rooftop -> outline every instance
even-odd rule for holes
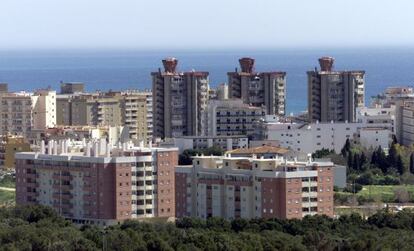
[[[241,148],[233,150],[227,152],[227,154],[272,154],[285,154],[289,152],[290,150],[286,148],[271,146],[258,146],[260,147],[248,148]]]

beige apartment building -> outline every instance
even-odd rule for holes
[[[310,122],[329,122],[333,121],[338,122],[355,122],[356,118],[356,109],[359,107],[364,107],[364,71],[333,71],[334,58],[330,57],[323,57],[318,60],[321,68],[321,70],[307,71],[308,79],[308,114]]]
[[[20,136],[19,136],[5,135],[7,136],[0,137],[0,168],[14,168],[15,166],[15,154],[18,152],[26,152],[31,150],[30,144],[28,143],[24,137]]]
[[[162,139],[166,138],[186,136],[197,136],[201,134],[204,121],[203,113],[207,107],[207,103],[209,95],[209,73],[197,71],[183,72],[178,72],[176,68],[179,60],[172,58],[167,58],[162,61],[164,66],[164,71],[152,72],[153,114],[154,138],[158,138]]]
[[[265,116],[265,108],[252,106],[245,103],[240,99],[229,99],[227,100],[210,100],[206,112],[205,111],[206,123],[205,134],[211,136],[216,136],[247,135],[252,135],[254,131],[254,124]]]
[[[0,135],[5,135],[9,134],[26,136],[30,131],[32,129],[44,129],[50,127],[54,127],[56,124],[56,94],[54,91],[46,90],[39,90],[34,93],[28,93],[24,92],[16,93],[0,93]]]
[[[16,135],[26,135],[30,131],[32,124],[32,101],[31,94],[22,92],[20,93],[6,93],[0,94],[0,135],[5,135],[9,134]]]
[[[152,141],[152,95],[150,92],[132,91],[127,91],[123,92],[113,92],[69,95],[58,95],[57,101],[58,117],[58,125],[79,125],[102,126],[124,126],[128,127],[130,134],[130,138],[136,140],[143,141],[147,144]]]
[[[241,70],[240,72],[236,70],[235,72],[228,72],[228,97],[242,99],[244,103],[257,107],[265,107],[266,114],[271,115],[278,115],[282,116],[285,115],[286,95],[286,72],[275,71],[269,72],[256,72],[254,66],[255,60],[251,58],[241,58],[239,61]]]

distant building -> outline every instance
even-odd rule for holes
[[[414,100],[412,101],[401,101],[397,102],[396,109],[396,115],[397,119],[396,126],[396,135],[399,142],[404,145],[409,146],[414,145]]]
[[[241,71],[229,72],[228,75],[228,97],[232,99],[237,98],[243,100],[244,103],[257,107],[265,107],[265,113],[272,115],[285,115],[286,95],[286,72],[281,72],[277,71],[271,72],[256,72],[254,68],[255,59],[250,58],[242,58],[239,60]]]
[[[32,113],[33,119],[33,129],[43,129],[53,127],[55,127],[57,123],[56,118],[56,92],[49,90],[37,90],[32,97],[32,103],[33,109]]]
[[[263,118],[265,114],[265,109],[262,107],[257,107],[246,104],[240,99],[230,99],[226,100],[213,100],[209,101],[206,113],[206,122],[205,134],[212,136],[222,136],[243,135],[248,136],[253,134],[254,130],[253,125],[254,127],[255,122]]]
[[[107,139],[108,143],[113,145],[117,145],[120,143],[128,142],[132,139],[130,139],[129,131],[127,127],[119,126],[115,127],[103,126],[55,126],[57,127],[38,130],[31,130],[26,138],[31,145],[40,146],[42,141],[46,141],[52,140],[56,141],[63,140],[70,140],[77,141],[99,139],[103,138]]]
[[[8,91],[8,84],[6,83],[0,83],[0,93],[7,93]]]
[[[309,120],[312,122],[320,121],[321,122],[347,122],[355,122],[356,118],[356,108],[364,106],[364,71],[333,71],[334,58],[330,57],[321,57],[319,61],[321,69],[307,72],[308,78],[308,112]]]
[[[54,127],[56,124],[56,94],[54,91],[46,90],[39,90],[34,93],[27,93],[23,92],[15,93],[4,93],[0,94],[0,135],[8,135],[6,134],[26,136],[33,129],[44,129],[50,127]]]
[[[402,102],[407,101],[414,100],[414,88],[412,87],[406,86],[404,87],[388,87],[384,92],[384,93],[372,97],[372,106],[388,108],[396,105]]]
[[[152,96],[151,92],[145,91],[134,91],[130,90],[123,92],[89,93],[85,94],[67,95],[58,95],[57,100],[57,108],[58,112],[57,119],[59,125],[64,125],[83,126],[87,125],[94,126],[126,126],[129,130],[131,139],[138,141],[143,141],[147,144],[152,141],[153,126],[152,111]]]
[[[222,217],[228,219],[242,218],[246,219],[259,218],[300,219],[307,215],[323,214],[331,217],[334,215],[333,198],[334,175],[333,170],[335,165],[331,162],[301,161],[288,161],[282,158],[271,159],[238,157],[228,155],[223,157],[211,156],[202,156],[194,157],[192,166],[178,166],[175,173],[176,195],[176,217],[198,217],[202,218],[215,217]]]
[[[89,142],[88,144],[65,141],[58,142],[51,140],[46,148],[44,144],[39,152],[26,152],[16,154],[16,204],[21,205],[32,205],[37,204],[49,206],[56,210],[60,215],[76,223],[108,225],[115,224],[128,219],[137,219],[157,217],[167,218],[175,216],[175,180],[174,169],[178,162],[178,156],[177,149],[171,149],[132,147],[128,144],[114,148],[102,141]]]
[[[20,93],[5,93],[0,95],[0,135],[5,135],[9,134],[16,135],[25,135],[31,130],[32,124],[32,101],[31,94],[22,92]]]
[[[80,93],[84,93],[85,91],[85,84],[83,83],[75,82],[71,82],[69,83],[61,83],[61,87],[60,94],[69,94]]]
[[[341,122],[321,123],[323,122],[309,123],[273,122],[262,121],[256,124],[254,130],[256,134],[254,136],[266,140],[274,140],[279,142],[281,147],[289,148],[297,152],[308,153],[312,153],[323,148],[333,150],[339,154],[347,139],[355,143],[360,143],[363,147],[370,148],[375,148],[380,146],[384,149],[388,148],[394,132],[394,113],[385,108],[383,110],[375,108],[376,112],[371,109],[366,108],[358,111],[367,111],[358,114],[358,122],[354,123]]]
[[[8,135],[0,138],[0,168],[14,168],[15,166],[15,154],[18,152],[26,152],[31,150],[30,144],[26,141],[24,137],[20,136],[14,136]]]
[[[153,132],[154,138],[160,138],[160,139],[185,136],[197,136],[202,134],[202,127],[205,122],[203,119],[203,115],[206,108],[209,95],[209,73],[197,71],[183,72],[177,72],[176,68],[179,60],[173,58],[163,59],[164,71],[152,72],[153,112],[153,124],[154,130]]]

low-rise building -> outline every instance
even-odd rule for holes
[[[300,161],[288,161],[282,158],[269,159],[259,158],[233,157],[229,155],[223,157],[212,156],[200,156],[193,158],[193,166],[177,166],[175,179],[176,185],[176,217],[184,217],[188,216],[204,218],[213,217],[222,217],[228,219],[243,218],[247,219],[256,218],[273,218],[288,219],[295,218],[299,219],[307,215],[324,214],[331,217],[334,215],[333,208],[333,190],[334,178],[333,172],[334,164],[330,162]]]
[[[366,127],[366,125],[361,123],[316,123],[306,124],[284,123],[276,123],[274,124],[268,124],[264,126],[264,131],[265,139],[272,140],[276,140],[280,142],[280,146],[291,149],[298,152],[307,153],[312,153],[318,150],[325,149],[333,150],[338,153],[340,152],[346,141],[348,139],[355,143],[360,142],[364,148],[376,148],[380,146],[384,149],[388,148],[392,138],[392,133],[390,130],[378,127]]]
[[[281,147],[289,148],[297,152],[308,153],[312,153],[323,148],[333,150],[339,154],[347,139],[355,143],[359,143],[366,148],[376,148],[380,146],[384,149],[388,148],[395,130],[396,119],[394,106],[391,108],[367,108],[357,109],[357,122],[353,123],[343,122],[333,122],[323,123],[319,122],[313,123],[297,123],[284,121],[272,120],[268,121],[262,120],[255,124],[255,133],[254,138],[261,140],[271,140],[278,141]]]
[[[270,146],[257,146],[259,147],[242,148],[231,150],[226,152],[227,154],[231,154],[231,156],[236,157],[248,157],[253,158],[253,157],[269,159],[281,157],[287,158],[291,157],[291,155],[292,151],[286,148]]]
[[[247,148],[249,142],[247,136],[239,136],[191,136],[177,137],[170,139],[165,140],[165,141],[160,143],[160,146],[168,146],[177,147],[181,154],[184,150],[188,149],[203,150],[212,147],[220,147],[223,151],[227,151],[240,148]]]
[[[16,204],[21,205],[30,205],[39,204],[52,207],[61,215],[77,223],[88,223],[106,225],[115,224],[128,219],[136,219],[152,217],[161,217],[166,218],[175,216],[175,180],[174,169],[178,162],[178,149],[171,149],[136,147],[126,143],[118,147],[113,147],[104,140],[89,142],[54,141],[50,140],[47,146],[43,143],[39,152],[25,152],[16,154]]]

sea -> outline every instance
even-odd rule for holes
[[[60,82],[84,82],[88,91],[102,90],[151,89],[151,80],[150,73],[162,67],[161,60],[166,57],[175,57],[179,60],[178,69],[182,71],[198,70],[210,72],[210,85],[215,86],[221,83],[227,82],[227,72],[232,71],[238,66],[239,57],[251,57],[256,59],[255,68],[257,72],[264,71],[287,71],[287,113],[298,113],[306,110],[307,102],[307,80],[306,71],[312,70],[318,66],[318,58],[322,56],[331,56],[335,58],[335,70],[366,70],[366,102],[370,103],[370,97],[379,94],[388,86],[412,86],[414,82],[414,48],[373,48],[321,49],[297,48],[266,50],[207,50],[150,50],[146,51],[132,50],[16,50],[10,51],[0,50],[0,83],[9,83],[9,89],[13,91],[31,91],[42,88],[50,88],[59,90]]]

